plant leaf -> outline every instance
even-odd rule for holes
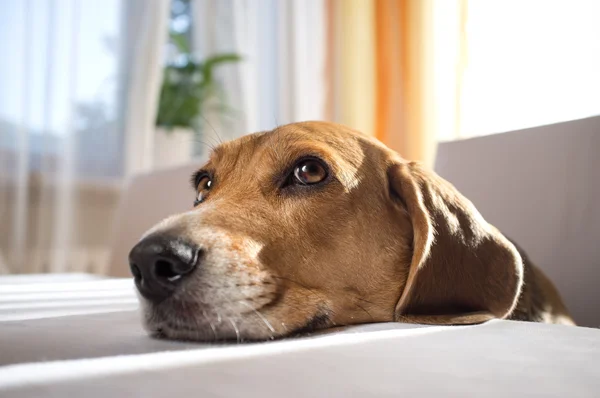
[[[186,54],[190,53],[190,46],[187,39],[185,35],[180,33],[172,33],[171,31],[170,36],[171,41],[175,44],[179,51]]]
[[[156,125],[167,128],[178,127],[193,127],[195,122],[203,113],[208,100],[213,98],[224,101],[218,82],[214,80],[213,70],[221,64],[240,61],[241,56],[231,53],[214,55],[206,59],[204,63],[199,63],[192,60],[184,65],[170,65],[165,67],[163,83],[160,94]],[[179,46],[175,40],[183,39],[180,44],[187,47],[187,41],[184,35],[172,34],[171,38]],[[223,106],[218,110],[224,113],[227,106]]]

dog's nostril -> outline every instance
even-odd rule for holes
[[[142,279],[142,274],[139,268],[136,264],[132,263],[130,263],[130,268],[131,272],[134,277],[134,279],[139,281],[140,280]]]
[[[155,266],[155,273],[157,277],[165,279],[172,281],[179,279],[181,277],[181,273],[176,272],[175,268],[173,263],[169,261],[163,259],[156,261]]]
[[[155,302],[159,302],[167,298],[174,293],[177,287],[185,277],[193,272],[199,260],[200,249],[193,245],[184,241],[163,236],[151,236],[140,241],[131,251],[129,255],[129,263],[131,272],[135,279],[135,284],[140,293],[146,298]]]

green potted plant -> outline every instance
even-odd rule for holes
[[[154,155],[155,167],[162,167],[176,164],[190,159],[192,155],[194,137],[199,133],[202,117],[208,106],[217,104],[222,99],[218,82],[215,78],[215,69],[224,64],[240,61],[240,56],[232,53],[218,54],[207,58],[200,62],[191,55],[187,41],[183,35],[171,35],[171,41],[175,44],[180,55],[177,62],[169,62],[164,69],[164,75],[159,100],[156,122],[157,130]],[[217,108],[224,109],[224,105]]]

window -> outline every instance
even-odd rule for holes
[[[466,33],[466,64],[462,85],[459,132],[462,137],[501,132],[592,116],[600,113],[600,2],[593,0],[558,1],[554,0],[506,0],[502,1],[468,1]]]
[[[56,172],[63,162],[71,162],[78,175],[112,177],[121,175],[122,163],[120,151],[121,137],[118,120],[119,73],[122,2],[118,0],[90,1],[33,2],[29,1],[5,2],[0,3],[0,41],[3,45],[3,59],[11,61],[0,63],[0,157],[8,169],[16,169],[16,158],[27,156],[30,171]]]

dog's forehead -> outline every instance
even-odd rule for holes
[[[254,133],[223,144],[216,148],[213,152],[209,163],[216,169],[227,173],[233,170],[241,168],[256,170],[258,165],[261,170],[277,168],[286,166],[303,156],[318,156],[328,163],[337,177],[348,190],[357,186],[360,180],[359,171],[365,160],[365,147],[376,147],[377,143],[371,143],[367,137],[344,126],[323,122],[302,122],[281,126],[271,131]]]
[[[313,155],[321,157],[325,160],[333,163],[333,167],[347,170],[359,168],[365,156],[364,147],[365,136],[344,126],[323,122],[304,122],[285,125],[270,131],[251,134],[223,144],[214,149],[209,161],[220,168],[228,168],[242,163],[247,165],[253,161],[277,163],[284,163],[303,155]]]

